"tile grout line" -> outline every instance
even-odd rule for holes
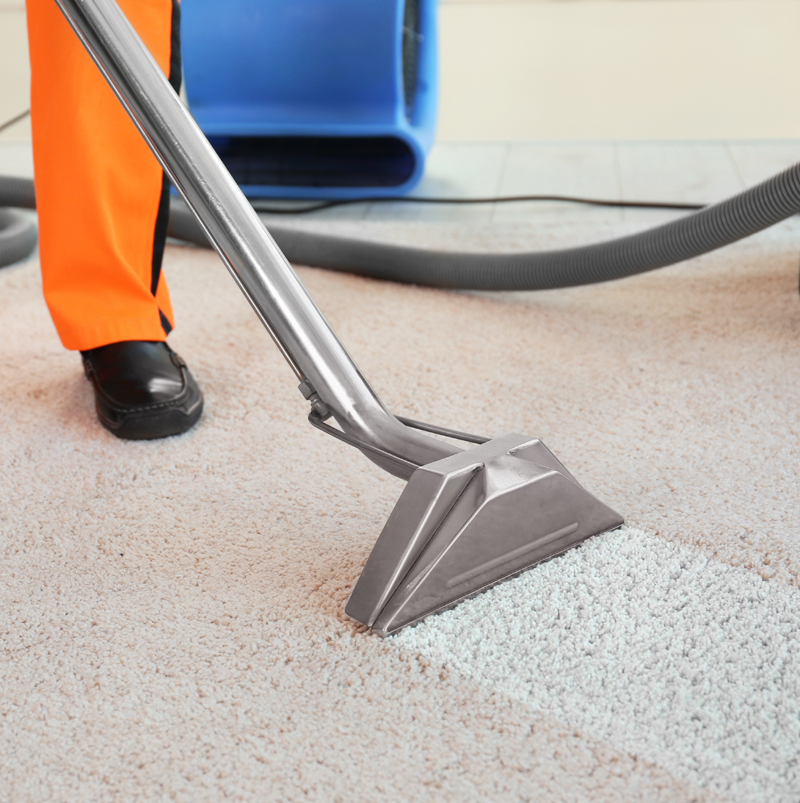
[[[505,142],[503,145],[503,155],[500,167],[498,180],[495,186],[495,196],[499,197],[501,193],[505,178],[510,154],[511,143]],[[495,223],[496,219],[497,203],[493,203],[491,208],[491,212],[489,218],[489,223]]]
[[[733,152],[730,140],[724,143],[727,156],[733,167],[740,184],[742,190],[747,189],[747,184],[746,182]]]
[[[621,167],[620,150],[620,142],[616,140],[613,144],[614,160],[615,169],[617,180],[617,196],[619,201],[625,200],[625,194]],[[626,210],[620,207],[617,210],[619,222],[626,222]]]

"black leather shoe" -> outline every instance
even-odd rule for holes
[[[163,438],[185,432],[199,420],[203,407],[203,395],[184,361],[163,342],[137,341],[124,341],[81,352],[86,376],[93,384],[97,414],[101,424],[113,434],[122,439],[138,440]]]

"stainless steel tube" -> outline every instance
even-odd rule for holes
[[[243,293],[301,381],[307,379],[344,431],[374,447],[395,454],[416,465],[423,465],[461,450],[408,428],[392,416],[374,393],[302,285],[294,271],[166,79],[165,76],[114,0],[55,0],[184,199],[195,214]],[[383,469],[407,479],[412,472],[406,467],[371,456]]]

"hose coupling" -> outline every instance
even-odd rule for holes
[[[315,389],[308,379],[304,378],[301,382],[298,387],[304,398],[310,403],[312,408],[317,414],[322,421],[327,420],[332,414],[328,406],[324,403]]]

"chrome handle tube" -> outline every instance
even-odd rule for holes
[[[114,0],[55,0],[183,198],[195,215],[248,301],[301,381],[307,380],[346,433],[415,465],[424,465],[461,450],[403,426],[382,404],[309,296],[298,277],[167,80],[165,76]],[[387,471],[405,479],[413,472],[399,461],[385,462],[372,455],[372,459]]]

